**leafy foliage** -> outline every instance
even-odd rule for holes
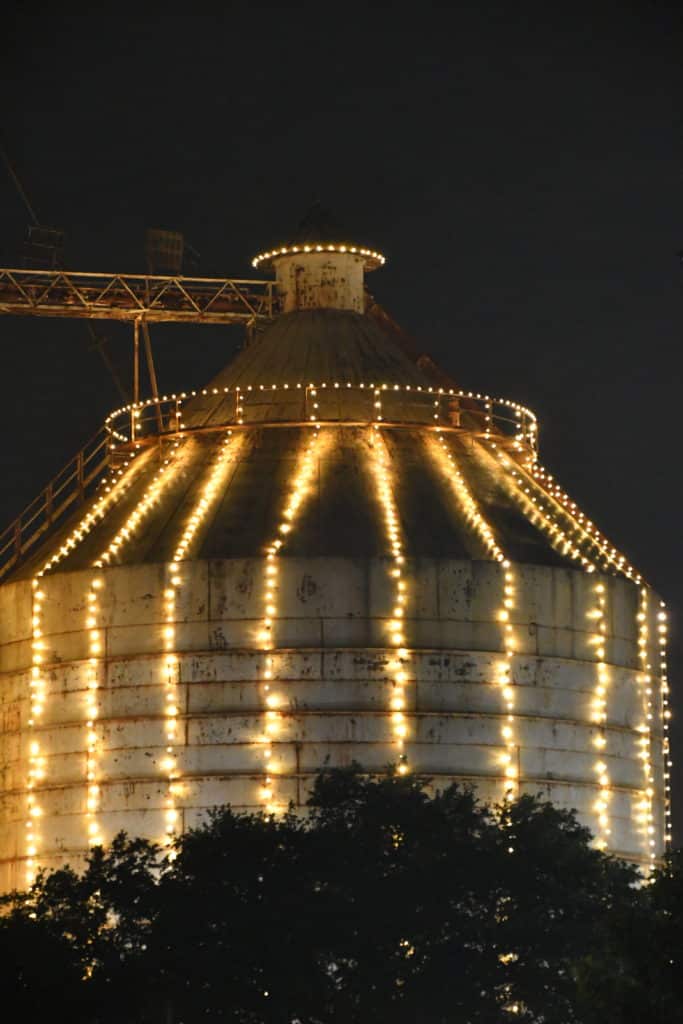
[[[313,788],[306,819],[291,813],[278,819],[220,809],[203,825],[179,838],[171,858],[147,841],[119,835],[108,850],[94,849],[82,875],[67,868],[40,877],[30,891],[6,896],[0,926],[0,962],[7,986],[16,992],[16,1016],[26,1021],[51,1019],[88,1024],[187,1024],[217,1020],[246,1024],[358,1024],[389,1020],[394,1024],[498,1024],[507,1020],[554,1024],[676,1021],[683,998],[679,973],[683,940],[683,862],[677,854],[651,886],[638,886],[636,870],[591,848],[589,834],[571,814],[528,796],[496,809],[479,803],[470,790],[456,786],[432,794],[426,780],[407,776],[367,776],[356,768],[321,772]]]

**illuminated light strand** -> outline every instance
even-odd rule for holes
[[[103,641],[98,623],[98,615],[101,605],[101,591],[104,586],[104,579],[98,578],[93,580],[86,599],[86,627],[88,631],[89,647],[86,706],[87,711],[86,758],[87,791],[86,808],[86,819],[89,843],[94,846],[103,842],[97,815],[100,805],[100,780],[98,776],[98,769],[101,756],[101,745],[96,732],[97,694],[99,671],[102,660]],[[176,468],[172,458],[181,442],[177,441],[145,490],[142,497],[110,543],[92,563],[94,568],[101,569],[110,561],[130,539],[146,514],[151,510],[166,484],[171,472]]]
[[[490,400],[487,400],[485,404],[485,427],[484,436],[486,440],[490,439],[492,428],[492,406]]]
[[[356,246],[343,243],[321,243],[317,244],[307,244],[284,246],[259,254],[252,259],[252,267],[257,268],[260,264],[268,262],[275,258],[282,256],[299,254],[338,253],[355,255],[365,257],[366,269],[374,269],[386,263],[386,258],[379,252]]]
[[[517,422],[514,438],[502,432],[498,442],[512,442],[512,448],[518,451],[522,449],[521,440],[535,451],[538,441],[538,421],[532,410],[509,399],[494,397],[484,393],[430,386],[364,382],[354,383],[346,381],[318,381],[320,382],[248,385],[244,387],[215,387],[163,396],[125,405],[111,412],[103,424],[113,437],[127,444],[128,438],[118,432],[112,424],[119,417],[133,415],[137,418],[144,409],[170,402],[176,403],[181,420],[182,401],[199,396],[213,396],[234,394],[236,399],[235,422],[239,425],[243,424],[245,398],[250,394],[270,392],[305,390],[312,388],[323,390],[328,388],[366,391],[376,388],[387,391],[403,393],[411,399],[434,397],[433,405],[438,406],[440,399],[467,399],[483,404],[483,409],[474,410],[462,409],[463,413],[472,413],[475,417],[484,411],[485,435],[491,436],[492,422],[502,418],[508,424],[510,412]],[[505,415],[494,413],[494,405],[505,409]],[[187,434],[193,429],[181,426],[180,431]],[[344,421],[330,420],[335,423]]]
[[[637,730],[639,734],[638,745],[638,757],[642,760],[643,782],[643,789],[638,805],[639,812],[637,819],[641,826],[645,849],[650,862],[646,870],[647,874],[653,869],[656,858],[656,848],[653,806],[655,793],[652,754],[653,690],[652,669],[649,651],[650,637],[649,620],[649,597],[647,587],[641,586],[639,592],[639,607],[637,615],[638,629],[638,652],[639,672],[638,677],[643,705],[643,719]]]
[[[589,643],[594,649],[594,653],[597,663],[597,681],[591,709],[591,721],[596,727],[593,736],[593,745],[599,750],[604,752],[607,745],[607,698],[609,683],[609,677],[606,659],[607,629],[606,607],[607,603],[605,583],[597,582],[594,588],[596,603],[594,608],[589,611],[588,616],[593,622],[594,631],[589,635]],[[594,765],[599,791],[598,798],[592,807],[597,816],[598,830],[595,840],[596,848],[607,849],[610,833],[609,807],[611,800],[611,782],[607,765],[599,759]]]
[[[503,606],[499,612],[499,618],[503,626],[503,637],[505,653],[505,660],[498,665],[498,680],[507,711],[507,720],[501,731],[502,738],[505,743],[506,749],[502,759],[504,767],[505,783],[505,800],[512,800],[518,795],[519,775],[518,763],[519,749],[515,726],[515,694],[513,674],[515,647],[514,628],[510,622],[511,612],[515,605],[516,590],[514,574],[509,560],[505,559],[502,563],[504,574],[504,589]]]
[[[44,564],[42,568],[36,575],[39,577],[50,571],[57,564],[69,555],[95,526],[104,519],[106,513],[113,504],[119,500],[118,485],[122,480],[126,470],[139,452],[134,451],[127,457],[119,468],[111,472],[109,476],[102,481],[100,485],[104,492],[89,511],[80,521],[60,547]]]
[[[259,625],[258,638],[264,655],[261,685],[265,709],[263,734],[257,738],[264,764],[264,779],[259,791],[260,800],[268,814],[276,814],[281,808],[276,790],[275,777],[281,769],[273,754],[273,741],[282,727],[282,709],[285,699],[285,692],[274,683],[275,667],[275,650],[274,625],[278,615],[279,571],[278,560],[304,503],[310,492],[312,482],[318,467],[322,442],[319,425],[314,423],[312,427],[314,432],[300,454],[290,491],[278,525],[275,538],[266,546],[263,588],[263,615]]]
[[[172,446],[168,458],[164,459],[161,466],[157,471],[132,513],[127,518],[123,526],[118,530],[113,539],[93,563],[94,567],[101,568],[110,563],[120,550],[129,540],[146,515],[150,512],[176,468],[173,458],[181,443],[179,439]]]
[[[43,812],[36,791],[46,772],[46,760],[35,732],[44,712],[47,690],[47,686],[44,672],[45,646],[43,630],[43,611],[46,595],[42,582],[36,576],[32,580],[32,624],[31,639],[32,653],[31,676],[29,686],[28,751],[27,789],[26,848],[25,879],[27,886],[32,885],[35,880],[41,843],[39,820]]]
[[[97,692],[99,688],[99,672],[103,651],[103,641],[99,618],[101,593],[104,583],[101,578],[94,578],[86,595],[86,627],[88,638],[89,656],[87,662],[86,678],[87,682],[85,699],[86,727],[86,820],[88,842],[91,846],[100,845],[103,841],[97,815],[100,808],[99,747],[96,729],[98,710]]]
[[[409,653],[406,646],[404,617],[408,599],[406,582],[403,577],[405,560],[402,532],[393,490],[389,459],[385,444],[376,421],[371,432],[370,442],[372,451],[371,464],[379,504],[382,510],[385,532],[391,555],[391,565],[388,572],[394,591],[392,613],[386,624],[388,646],[393,650],[386,669],[392,686],[390,721],[394,745],[398,753],[398,773],[405,774],[410,770],[405,748],[408,735],[408,727],[405,713],[407,684],[409,680]],[[381,405],[378,413],[381,417]]]
[[[514,627],[511,622],[511,613],[515,606],[516,582],[511,563],[498,543],[492,529],[480,510],[453,455],[441,433],[437,432],[437,442],[429,441],[430,448],[437,463],[450,482],[468,521],[483,542],[490,557],[502,566],[503,572],[503,597],[497,616],[502,629],[502,638],[505,658],[496,665],[496,684],[500,690],[506,713],[501,729],[501,737],[504,749],[501,759],[504,777],[504,793],[506,801],[514,799],[518,793],[519,779],[519,748],[515,716],[515,693],[513,673],[515,650]]]
[[[164,711],[166,746],[161,768],[167,779],[167,789],[164,805],[164,817],[165,823],[164,842],[170,845],[177,830],[179,815],[176,798],[182,793],[176,753],[179,709],[179,664],[176,648],[177,597],[182,587],[181,567],[200,528],[221,494],[226,474],[236,455],[236,442],[229,430],[219,449],[199,497],[186,522],[183,531],[174,551],[168,571],[169,576],[164,593],[164,696],[165,702]],[[242,446],[245,438],[241,435],[237,442],[237,449]]]
[[[163,841],[166,846],[171,844],[176,831],[179,814],[176,801],[181,789],[178,779],[177,745],[178,711],[179,658],[173,649],[175,645],[176,591],[181,584],[180,577],[174,574],[171,578],[171,585],[164,590],[164,616],[166,624],[164,631],[165,656],[164,661],[164,727],[166,743],[164,755],[160,762],[160,770],[165,774],[167,786],[164,801],[164,832]]]
[[[381,388],[374,388],[374,400],[373,404],[374,410],[374,420],[376,424],[382,422],[383,418],[382,410],[383,408],[381,393]],[[376,426],[375,429],[379,429]]]
[[[669,704],[669,693],[667,653],[667,615],[665,602],[660,600],[660,609],[657,615],[658,625],[658,637],[660,668],[660,689],[662,732],[662,751],[664,794],[664,811],[665,821],[663,837],[666,845],[670,846],[672,837],[671,769],[674,765],[671,759],[670,738],[669,734],[670,728],[671,712]]]
[[[535,498],[528,487],[524,486],[525,480],[518,470],[515,463],[498,447],[496,443],[491,441],[488,446],[495,451],[498,461],[513,479],[515,486],[514,493],[518,494],[522,500],[526,500],[533,508],[541,525],[549,539],[552,546],[557,548],[564,555],[568,555],[573,560],[578,562],[589,573],[595,572],[597,567],[593,561],[585,555],[572,539]]]
[[[554,477],[537,462],[526,467],[531,474],[537,486],[548,496],[560,505],[574,521],[579,529],[586,535],[588,540],[598,549],[607,563],[612,565],[621,573],[639,585],[642,581],[642,577],[638,572],[628,561],[624,555],[617,550],[553,478]]]
[[[463,475],[458,466],[441,432],[436,433],[436,444],[432,439],[429,443],[431,452],[440,468],[451,482],[457,498],[463,509],[467,520],[472,526],[483,542],[489,554],[495,561],[502,563],[506,560],[503,552],[496,540],[492,529],[482,514],[476,501],[471,493]]]

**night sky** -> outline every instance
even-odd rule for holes
[[[111,7],[109,15],[4,14],[1,138],[41,222],[66,231],[65,266],[75,270],[145,272],[144,233],[149,226],[179,230],[201,255],[198,273],[249,277],[251,255],[288,237],[314,199],[331,207],[351,235],[387,254],[388,265],[367,280],[375,297],[464,387],[513,398],[531,406],[541,418],[541,460],[668,602],[672,615],[674,708],[678,713],[676,842],[683,843],[683,696],[683,611],[680,345],[683,340],[682,191],[683,27],[673,4],[609,4],[584,17],[571,6],[486,5],[464,10],[415,5],[406,10],[338,5],[298,8],[227,4],[223,15],[135,16]],[[1,317],[2,366],[0,519],[8,522],[99,427],[119,397],[81,322]],[[162,391],[202,386],[242,343],[240,329],[162,325],[151,328]],[[29,217],[8,175],[0,164],[0,264],[18,266]],[[97,322],[122,373],[130,378],[131,327]]]

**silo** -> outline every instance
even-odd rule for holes
[[[110,840],[119,830],[165,842],[219,805],[278,813],[291,804],[303,810],[312,778],[321,767],[359,763],[368,770],[426,774],[436,789],[457,781],[475,784],[482,799],[501,801],[530,791],[577,810],[600,846],[648,868],[662,856],[668,832],[666,613],[658,596],[538,462],[536,417],[511,400],[459,390],[409,354],[369,311],[363,275],[385,262],[376,251],[312,231],[254,260],[276,272],[281,312],[201,391],[118,410],[109,419],[109,473],[93,497],[62,524],[46,532],[41,547],[0,586],[2,815],[0,849],[2,889],[24,885],[40,866],[79,865],[89,846]]]

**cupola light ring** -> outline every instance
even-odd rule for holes
[[[303,243],[287,246],[276,247],[272,250],[261,253],[254,257],[251,264],[253,268],[272,265],[272,261],[280,257],[301,254],[339,253],[355,255],[363,258],[366,271],[374,270],[385,265],[386,259],[382,254],[374,250],[346,243]]]

